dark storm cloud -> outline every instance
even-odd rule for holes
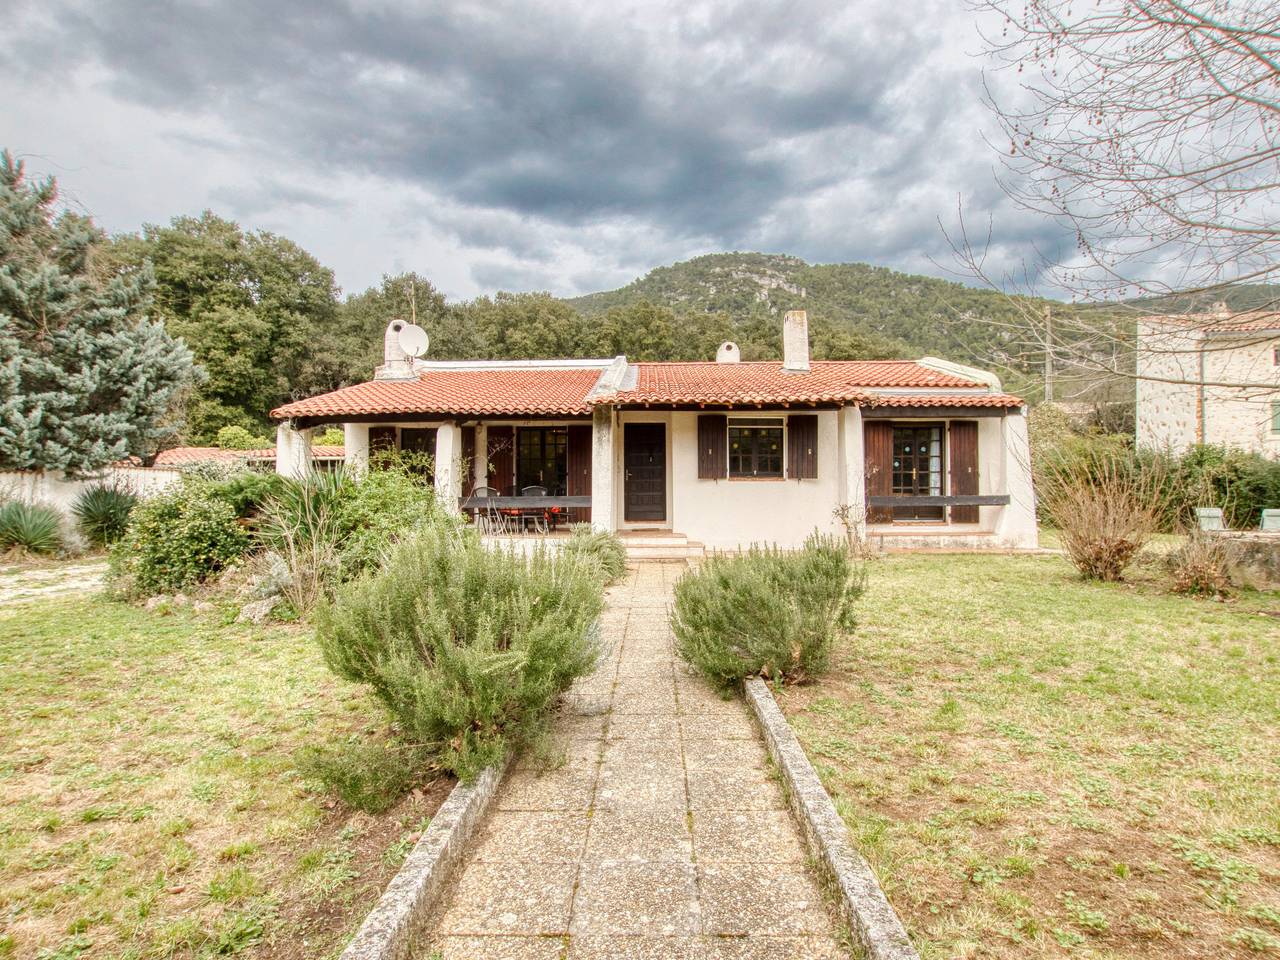
[[[284,152],[308,167],[371,173],[416,184],[460,203],[509,211],[564,225],[583,225],[615,217],[638,217],[674,234],[730,239],[746,235],[763,214],[786,200],[837,184],[865,143],[903,124],[891,96],[933,43],[927,17],[851,16],[848,5],[747,2],[613,16],[606,5],[527,7],[499,4],[430,4],[413,11],[374,4],[287,2],[160,3],[153,0],[99,0],[65,8],[44,6],[43,26],[8,55],[30,71],[67,68],[68,53],[106,69],[106,82],[118,96],[168,111],[214,115],[241,135]],[[925,106],[943,112],[952,93],[942,87]],[[902,165],[885,164],[891,178]]]

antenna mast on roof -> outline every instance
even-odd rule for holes
[[[408,288],[411,312],[411,323],[416,325],[416,274],[410,273],[408,281]]]

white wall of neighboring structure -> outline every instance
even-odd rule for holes
[[[770,543],[785,547],[798,547],[815,530],[842,536],[845,532],[833,513],[840,500],[844,486],[838,410],[818,410],[818,477],[814,479],[699,479],[697,461],[697,412],[677,412],[670,415],[670,486],[673,511],[671,515],[674,529],[711,548],[733,549],[756,543]]]
[[[59,472],[0,472],[0,498],[14,499],[29,503],[43,503],[67,513],[76,499],[85,489],[100,484],[117,484],[145,498],[156,494],[179,482],[182,475],[179,469],[123,466],[110,466],[91,478],[71,479]]]
[[[1197,443],[1223,444],[1280,458],[1280,434],[1272,431],[1272,402],[1280,399],[1280,368],[1275,363],[1275,352],[1280,343],[1280,336],[1217,333],[1207,338],[1200,329],[1189,329],[1152,321],[1143,321],[1139,327],[1136,398],[1136,440],[1143,447],[1178,451]],[[1199,383],[1275,383],[1275,389],[1210,386],[1199,387]]]

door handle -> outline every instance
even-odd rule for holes
[[[629,470],[625,470],[624,473],[624,479],[626,480],[630,480],[631,478],[631,474]]]

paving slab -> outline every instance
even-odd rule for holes
[[[624,582],[610,590],[601,627],[610,654],[593,675],[576,684],[555,727],[553,745],[515,763],[427,935],[414,949],[415,960],[470,958],[489,960],[821,960],[845,956],[834,920],[808,867],[802,837],[789,812],[754,721],[740,699],[725,699],[676,658],[668,614],[673,584],[687,568],[683,562],[649,562],[632,565]]]

